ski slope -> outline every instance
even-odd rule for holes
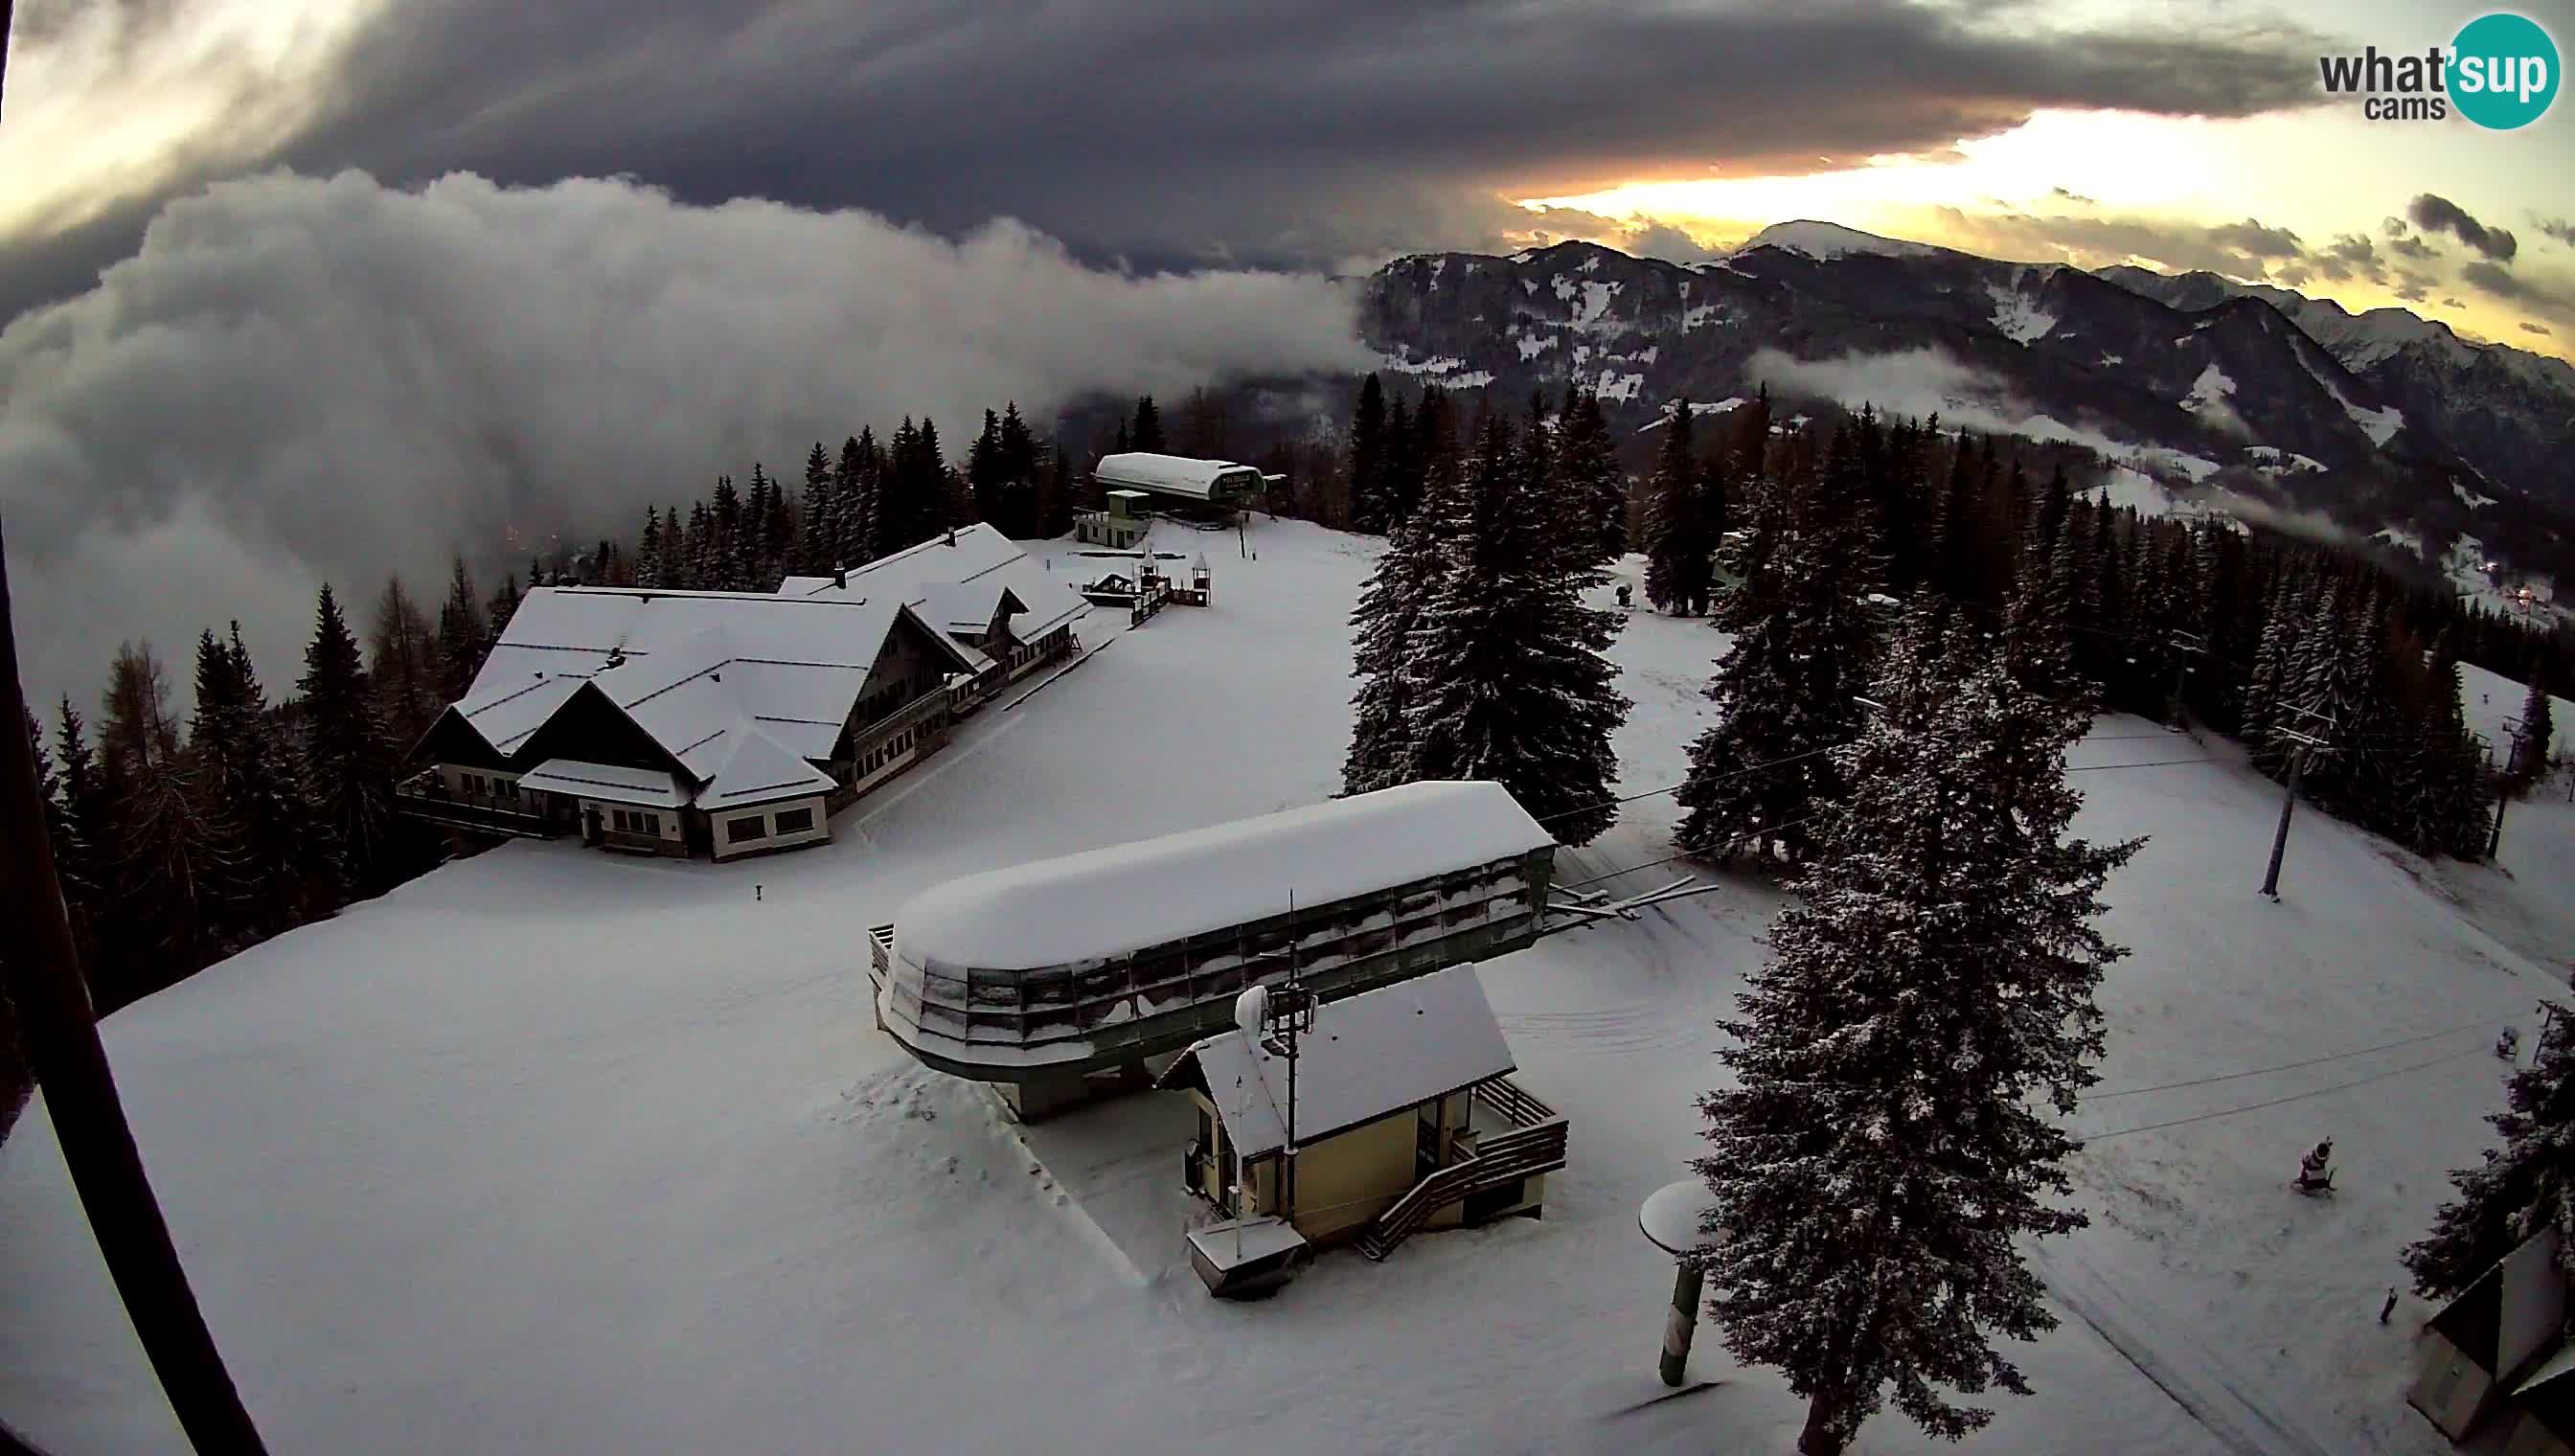
[[[1347,724],[1347,612],[1375,545],[1289,523],[1256,524],[1257,563],[1216,549],[1216,607],[1171,609],[1135,633],[1087,622],[1092,657],[1015,708],[984,713],[931,764],[839,818],[829,847],[733,864],[614,858],[557,842],[508,844],[246,953],[111,1016],[104,1030],[152,1175],[248,1402],[277,1452],[1172,1452],[1238,1444],[1267,1453],[1787,1451],[1803,1413],[1775,1375],[1735,1368],[1704,1328],[1691,1367],[1712,1389],[1648,1406],[1671,1267],[1637,1235],[1635,1207],[1699,1149],[1693,1098],[1722,1073],[1712,1054],[1780,894],[1753,882],[1550,938],[1480,972],[1526,1085],[1569,1116],[1572,1166],[1550,1179],[1544,1220],[1415,1237],[1382,1266],[1333,1253],[1267,1305],[1213,1302],[1186,1268],[1177,1162],[1190,1133],[1170,1098],[1135,1097],[1029,1129],[1001,1120],[983,1092],[923,1070],[874,1028],[864,992],[865,928],[946,877],[1315,801],[1336,788]],[[2500,1096],[2493,1031],[2562,985],[2575,819],[2560,797],[2514,808],[2500,869],[2424,862],[2315,813],[2298,816],[2279,905],[2254,895],[2278,793],[2227,750],[2112,718],[2073,753],[2084,772],[2086,833],[2153,837],[2108,888],[2110,932],[2136,950],[2104,984],[2112,1038],[2101,1091],[2196,1083],[2086,1103],[2076,1177],[2094,1226],[2041,1255],[2064,1326],[2016,1357],[2037,1387],[1965,1450],[2035,1456],[2093,1447],[2144,1456],[2429,1455],[2447,1446],[2401,1403],[2407,1323],[2374,1324],[2380,1295]],[[0,1156],[0,1416],[61,1453],[184,1451],[90,1241],[39,1101]],[[1637,708],[1619,742],[1627,794],[1677,783],[1718,634],[1639,612],[1614,650]],[[1665,858],[1673,805],[1646,797],[1599,843],[1558,856],[1572,881]],[[2345,1192],[2310,1202],[2284,1187],[2298,1149],[2333,1134]],[[1951,1449],[1882,1414],[1856,1446],[1872,1456]],[[2129,1130],[2388,1074],[2349,1090],[2156,1130]],[[1641,892],[1684,871],[1658,864],[1601,883]]]

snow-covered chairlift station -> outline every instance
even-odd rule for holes
[[[952,1075],[996,1084],[1021,1117],[1033,1120],[1087,1096],[1095,1073],[1142,1084],[1148,1058],[1176,1052],[1230,1024],[1234,999],[1249,984],[1286,979],[1292,961],[1304,984],[1327,999],[1521,948],[1540,934],[1556,843],[1499,783],[1426,781],[956,879],[919,894],[870,935],[878,1021],[921,1062]]]

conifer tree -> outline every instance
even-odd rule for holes
[[[1825,751],[1856,736],[1875,656],[1875,630],[1862,603],[1877,555],[1865,515],[1827,500],[1811,464],[1802,464],[1794,479],[1757,490],[1749,507],[1746,548],[1733,556],[1744,581],[1723,600],[1714,625],[1735,635],[1705,694],[1718,707],[1717,722],[1691,745],[1689,773],[1676,799],[1686,810],[1675,839],[1686,852],[1729,858],[1742,849],[1799,861],[1847,790],[1834,758]]]
[[[1362,793],[1409,780],[1412,760],[1409,688],[1418,675],[1411,668],[1426,607],[1437,596],[1444,556],[1437,524],[1462,521],[1466,504],[1454,449],[1431,453],[1429,483],[1413,515],[1395,527],[1355,605],[1350,622],[1353,629],[1353,677],[1357,679],[1351,743],[1344,762],[1343,793]]]
[[[2524,789],[2546,776],[2554,731],[2553,710],[2546,677],[2546,660],[2535,655],[2528,672],[2528,685],[2521,713],[2519,732],[2521,748],[2515,764],[2517,785]]]
[[[447,701],[438,692],[443,674],[436,660],[435,638],[428,622],[399,579],[393,575],[377,601],[370,639],[370,675],[378,690],[388,730],[404,745],[417,740]]]
[[[97,856],[102,835],[112,830],[106,821],[109,804],[82,719],[67,695],[59,702],[55,746],[58,813],[52,845],[58,877],[73,918],[76,939],[83,946],[85,967],[95,958],[88,928],[100,902],[102,878]]]
[[[1008,399],[1002,407],[1002,426],[997,453],[1002,464],[1002,496],[997,504],[997,516],[986,513],[994,528],[1020,543],[1046,535],[1038,504],[1038,437],[1020,416],[1020,401]]]
[[[1422,438],[1400,393],[1395,391],[1387,401],[1380,465],[1384,496],[1389,513],[1388,532],[1409,518],[1418,504],[1423,490],[1423,465],[1420,453]]]
[[[1136,406],[1129,448],[1139,453],[1168,453],[1169,449],[1159,410],[1153,397],[1149,394],[1140,398]]]
[[[117,964],[107,999],[119,1004],[172,983],[204,965],[214,954],[228,877],[239,861],[228,830],[213,809],[193,756],[183,752],[163,671],[148,645],[126,645],[112,668],[101,730],[102,768],[110,788],[115,851],[108,869],[107,897]]]
[[[1363,378],[1348,432],[1347,465],[1353,530],[1366,534],[1386,533],[1395,514],[1384,469],[1386,416],[1382,385],[1373,371]]]
[[[2543,1025],[2530,1067],[2516,1069],[2506,1077],[2506,1109],[2487,1118],[2502,1138],[2502,1146],[2484,1151],[2482,1163],[2450,1174],[2457,1196],[2439,1210],[2427,1236],[2405,1248],[2401,1256],[2418,1292],[2433,1298],[2454,1298],[2527,1238],[2548,1227],[2557,1230],[2563,1250],[2575,1250],[2575,1030],[2566,1004],[2541,1003]]]
[[[847,437],[835,466],[834,481],[835,509],[832,560],[825,564],[824,571],[865,564],[875,555],[876,477],[874,459],[876,448],[872,430],[864,430],[861,436]]]
[[[637,542],[636,555],[637,563],[636,586],[648,589],[667,585],[661,578],[664,548],[659,506],[648,505],[647,522]]]
[[[742,499],[730,476],[722,474],[717,482],[709,509],[709,526],[700,552],[701,590],[740,591],[748,575],[747,563],[743,560],[744,542]],[[755,484],[760,480],[760,467],[755,463]]]
[[[2066,836],[2080,799],[2064,782],[2064,749],[2089,727],[2084,711],[2039,700],[1992,661],[1978,661],[1924,609],[1873,689],[1888,711],[1836,759],[1853,792],[1770,933],[1771,959],[1754,975],[1722,1057],[1740,1080],[1701,1099],[1711,1151],[1695,1165],[1711,1190],[1710,1222],[1730,1233],[1709,1259],[1710,1308],[1737,1360],[1776,1366],[1809,1409],[1797,1449],[1805,1456],[1837,1456],[1886,1400],[1933,1436],[1955,1440],[1988,1424],[1990,1413],[1949,1397],[2030,1388],[1991,1336],[2030,1340],[2056,1323],[2015,1241],[2083,1227],[2083,1216],[2047,1201],[2070,1187],[2062,1162],[2076,1145],[2046,1114],[2070,1114],[2103,1044],[2095,991],[2103,967],[2123,954],[2094,928],[2102,882],[2137,846],[2089,844]]]
[[[1002,452],[1000,417],[988,408],[984,413],[983,428],[969,449],[966,474],[977,520],[998,525],[1005,512],[1003,499],[1005,474]]]
[[[1567,514],[1581,526],[1576,538],[1592,566],[1606,566],[1625,551],[1626,482],[1596,393],[1576,389],[1568,392],[1558,439],[1556,489],[1561,492]]]
[[[1712,585],[1712,536],[1704,530],[1702,482],[1689,401],[1683,399],[1673,402],[1658,449],[1654,474],[1651,480],[1644,546],[1647,562],[1644,586],[1647,599],[1656,609],[1690,617],[1706,609]]]
[[[792,564],[793,572],[802,576],[828,573],[836,563],[834,467],[821,441],[817,440],[807,458],[804,492],[801,501],[801,534]]]
[[[322,856],[350,897],[370,896],[398,882],[407,866],[399,841],[392,795],[392,774],[399,749],[390,737],[357,644],[328,584],[323,585],[317,604],[315,633],[305,655],[305,672],[299,682],[304,729],[307,803]],[[504,591],[515,595],[515,582],[505,582]]]
[[[1462,507],[1426,524],[1440,543],[1439,582],[1414,634],[1405,707],[1410,778],[1468,778],[1497,780],[1562,843],[1587,844],[1616,819],[1611,789],[1618,769],[1610,738],[1630,705],[1612,687],[1617,670],[1594,647],[1613,631],[1604,614],[1585,605],[1564,554],[1543,540],[1553,517],[1540,499],[1544,486],[1505,419],[1488,412],[1468,465]]]
[[[239,928],[261,937],[292,926],[320,906],[314,903],[308,831],[303,806],[290,786],[304,781],[303,764],[286,734],[271,718],[265,691],[235,621],[227,641],[218,645],[210,632],[200,641],[197,677],[197,713],[190,734],[213,804],[232,835],[239,862],[232,879],[235,922]]]

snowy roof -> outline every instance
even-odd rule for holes
[[[1135,452],[1105,456],[1093,474],[1103,486],[1122,486],[1160,494],[1185,496],[1203,500],[1212,498],[1220,481],[1231,475],[1248,474],[1252,479],[1247,484],[1257,488],[1262,479],[1258,468],[1227,461],[1199,459],[1152,453]]]
[[[896,915],[897,954],[910,964],[1010,970],[1082,963],[1284,912],[1290,896],[1303,905],[1333,900],[1553,847],[1554,841],[1498,782],[1427,780],[1270,814],[958,878],[917,895]]]
[[[1302,1145],[1514,1070],[1515,1063],[1470,963],[1451,967],[1323,1004],[1315,1010],[1313,1030],[1300,1038],[1295,1097],[1296,1132]],[[1190,1084],[1205,1088],[1241,1157],[1257,1157],[1286,1147],[1287,1063],[1265,1045],[1255,1046],[1241,1030],[1229,1030],[1194,1044],[1164,1073],[1163,1086]]]
[[[979,522],[846,571],[844,586],[831,577],[795,577],[782,582],[779,595],[819,601],[859,602],[899,598],[942,629],[982,632],[989,626],[1000,591],[1007,589],[1020,606],[1009,626],[1022,640],[1033,640],[1088,613],[1089,605],[995,528]],[[972,587],[975,593],[987,593],[981,613],[967,612],[972,627],[952,628],[938,618],[977,598],[961,589]]]
[[[1247,1219],[1230,1219],[1188,1232],[1188,1240],[1209,1263],[1220,1270],[1229,1270],[1288,1252],[1305,1245],[1307,1241],[1289,1223],[1274,1215],[1261,1215]]]
[[[714,809],[831,792],[836,785],[832,778],[746,721],[738,721],[723,736],[724,751],[709,780],[701,786],[696,799],[700,807]]]
[[[968,653],[906,603],[857,599],[802,599],[764,594],[667,592],[641,589],[548,588],[527,594],[456,713],[498,752],[513,753],[584,686],[593,686],[701,782],[714,776],[735,750],[738,724],[805,759],[829,756],[896,623],[909,616],[949,650],[960,671],[979,671],[988,661]]]
[[[521,788],[621,803],[676,809],[689,799],[675,774],[665,771],[592,763],[561,757],[550,759],[520,776]]]
[[[2558,1379],[2575,1370],[2575,1345],[2562,1346],[2532,1373],[2512,1390],[2511,1394],[2517,1397],[2527,1394],[2537,1387]]]

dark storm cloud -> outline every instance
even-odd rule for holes
[[[2562,286],[2517,274],[2495,263],[2480,260],[2467,263],[2460,270],[2461,280],[2492,298],[2516,304],[2533,313],[2564,322],[2575,322],[2575,287]]]
[[[2420,261],[2433,259],[2439,256],[2439,251],[2419,236],[2398,236],[2390,239],[2387,250],[2395,255]]]
[[[2553,336],[2553,331],[2546,326],[2526,321],[2522,321],[2517,324],[2518,329],[2523,332],[2544,337]]]
[[[2011,212],[1983,214],[1943,207],[1931,210],[1944,221],[1944,234],[1969,250],[2012,259],[2069,259],[2088,265],[2143,259],[2175,271],[2204,270],[2235,278],[2259,279],[2283,273],[2272,264],[2283,262],[2293,271],[2303,256],[2296,234],[2252,220],[2214,226],[2147,217],[2090,215],[2070,216]]]
[[[2387,281],[2386,268],[2370,239],[2362,234],[2339,235],[2328,246],[2315,252],[2310,260],[2315,275],[2332,282],[2342,282],[2356,279],[2383,286]]]
[[[1490,244],[1517,222],[1494,189],[1541,196],[1638,176],[1696,176],[1715,163],[1808,170],[1818,157],[1925,151],[2008,127],[2044,106],[2234,116],[2311,102],[2317,38],[2286,26],[2225,32],[2102,30],[2041,37],[1935,7],[1871,0],[1820,7],[1581,5],[1565,0],[1432,0],[1393,8],[1368,0],[1062,0],[1007,3],[660,0],[422,0],[388,7],[351,45],[306,130],[272,159],[311,172],[358,165],[399,183],[467,169],[513,183],[630,172],[696,202],[752,195],[819,206],[862,206],[952,233],[1007,214],[1064,238],[1088,257],[1328,265],[1428,247]]]
[[[2427,193],[2418,196],[2409,204],[2408,216],[2417,227],[2427,232],[2447,232],[2489,260],[2508,264],[2519,249],[2516,237],[2507,230],[2488,227],[2447,199]]]
[[[2547,236],[2570,246],[2575,246],[2575,222],[2566,219],[2534,218],[2535,225]]]

